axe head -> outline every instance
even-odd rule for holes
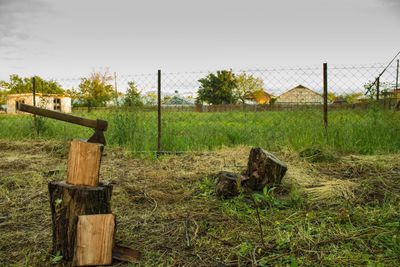
[[[95,130],[94,134],[88,139],[88,142],[95,143],[99,143],[105,146],[106,144],[105,135],[104,137],[104,132],[107,128],[107,122],[102,120],[97,120],[97,127],[93,129]]]
[[[101,130],[95,129],[95,131],[94,133],[87,141],[91,143],[99,143],[103,145],[106,145],[106,141],[105,139],[104,132]]]

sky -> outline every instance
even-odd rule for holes
[[[389,61],[400,49],[400,0],[274,0],[204,0],[200,1],[182,0],[155,1],[101,0],[71,0],[65,1],[43,0],[0,0],[0,80],[14,73],[24,76],[38,75],[51,78],[78,77],[90,74],[93,70],[107,68],[120,74],[152,73],[159,69],[169,72],[203,71],[229,68],[240,69],[282,66],[319,66],[324,62],[336,65],[357,65]]]

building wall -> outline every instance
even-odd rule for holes
[[[67,113],[71,113],[72,111],[72,102],[71,98],[67,97],[63,97],[62,99],[61,97],[61,112]]]
[[[26,95],[12,95],[7,97],[7,113],[10,114],[14,114],[18,112],[16,109],[16,102],[20,101],[24,103],[29,105],[33,105],[33,98],[31,95],[30,97]],[[38,99],[36,96],[36,100],[38,100]]]
[[[68,113],[72,112],[71,107],[71,98],[67,97],[46,96],[42,96],[38,95],[35,98],[36,102],[36,106],[39,107],[51,110],[54,110],[54,101],[55,97],[60,99],[61,107],[61,112]],[[20,95],[12,95],[8,96],[7,103],[7,113],[10,114],[14,114],[20,112],[16,110],[16,103],[19,101],[23,101],[24,104],[33,105],[33,99],[32,95],[22,94]]]
[[[323,97],[320,95],[308,89],[304,88],[296,88],[283,94],[278,98],[276,102],[278,103],[287,104],[323,104]]]

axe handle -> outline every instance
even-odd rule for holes
[[[83,118],[76,116],[46,109],[36,107],[20,103],[18,103],[17,109],[21,111],[26,112],[33,114],[50,118],[79,125],[95,129],[102,131],[105,131],[107,128],[107,122],[103,120],[94,120]]]

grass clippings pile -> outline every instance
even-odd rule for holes
[[[339,156],[327,161],[311,161],[289,151],[276,152],[277,156],[286,162],[289,168],[282,187],[263,192],[266,205],[256,206],[243,195],[226,201],[215,198],[213,175],[221,170],[239,172],[246,168],[249,146],[225,149],[206,154],[187,154],[161,157],[157,160],[129,156],[123,150],[106,148],[102,163],[101,178],[114,184],[112,207],[117,216],[117,243],[140,250],[143,254],[139,266],[175,265],[184,266],[259,266],[292,264],[313,265],[379,265],[395,266],[400,264],[400,231],[399,218],[400,172],[398,162],[399,155],[361,156]],[[0,142],[0,266],[60,266],[60,256],[50,255],[51,243],[51,223],[47,183],[54,180],[63,180],[65,176],[67,148],[65,144],[48,142]],[[127,263],[117,263],[116,266],[133,266]]]

